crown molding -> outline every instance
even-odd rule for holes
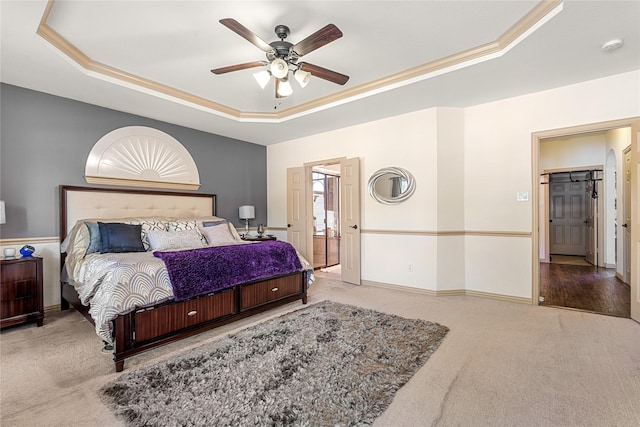
[[[258,112],[242,111],[125,71],[93,60],[51,28],[47,22],[56,0],[49,0],[36,32],[52,46],[66,56],[84,72],[88,75],[181,104],[241,122],[270,123],[280,123],[327,109],[443,74],[499,57],[504,54],[562,10],[563,0],[542,0],[530,11],[494,41],[382,78],[292,107],[275,112]]]

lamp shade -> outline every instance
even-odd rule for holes
[[[0,224],[5,224],[6,222],[5,201],[0,201]]]
[[[280,58],[276,58],[271,62],[270,67],[270,71],[273,76],[277,78],[283,78],[287,76],[289,70],[287,62]]]
[[[299,69],[294,72],[294,76],[296,80],[300,85],[300,86],[304,88],[308,83],[310,79],[311,74],[308,72]]]
[[[286,97],[292,94],[293,93],[293,89],[291,85],[288,80],[281,79],[278,88],[278,94],[282,97]]]
[[[239,206],[239,218],[242,219],[254,219],[255,217],[255,207],[250,205]]]
[[[263,90],[271,78],[271,73],[267,70],[263,70],[261,71],[253,74],[254,77]]]

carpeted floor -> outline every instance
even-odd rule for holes
[[[640,325],[629,319],[466,296],[432,297],[418,293],[346,284],[321,277],[310,287],[309,304],[330,300],[409,318],[425,319],[451,328],[442,344],[429,360],[395,395],[393,402],[375,422],[374,426],[632,426],[640,426]],[[102,344],[89,324],[76,311],[48,313],[42,328],[29,325],[3,330],[0,336],[0,425],[13,427],[52,426],[117,426],[122,424],[102,400],[98,390],[121,375],[115,373],[111,355],[100,353]],[[124,372],[159,363],[185,351],[216,340],[225,335],[300,308],[298,302],[162,347],[127,360]]]
[[[106,400],[130,426],[166,425],[221,426],[292,425],[370,425],[390,404],[396,391],[409,380],[439,346],[448,331],[446,327],[419,319],[410,319],[328,301],[324,301],[251,327],[159,364],[126,373],[103,389]]]

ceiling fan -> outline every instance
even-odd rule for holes
[[[215,74],[220,74],[252,68],[267,67],[267,68],[253,75],[263,89],[273,76],[275,81],[276,98],[281,98],[290,95],[293,91],[289,82],[289,71],[302,87],[306,86],[311,75],[343,86],[349,80],[349,76],[306,62],[298,62],[299,58],[341,37],[343,33],[333,24],[329,24],[297,43],[293,44],[285,40],[290,33],[290,29],[284,25],[277,25],[274,30],[279,40],[267,43],[255,34],[231,17],[218,21],[223,25],[247,40],[266,53],[267,61],[256,61],[218,68],[210,70]]]

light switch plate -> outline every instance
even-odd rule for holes
[[[517,192],[517,195],[516,200],[519,201],[528,201],[529,199],[529,192]]]

